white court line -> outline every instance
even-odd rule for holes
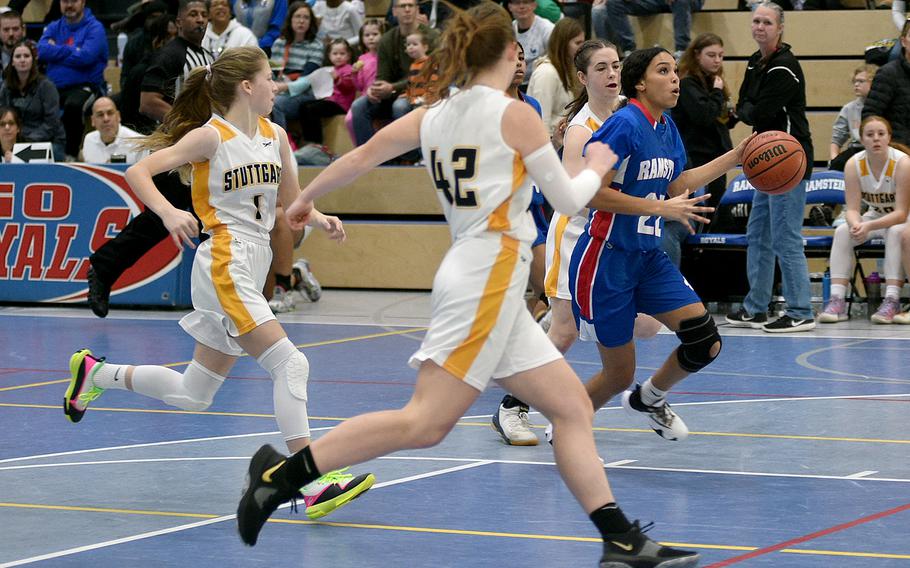
[[[846,476],[848,478],[855,479],[866,478],[871,475],[878,473],[878,470],[867,470],[869,471],[864,471],[853,474]]]
[[[636,463],[638,460],[627,459],[623,460],[619,460],[605,464],[605,467],[617,467],[627,465],[632,463]]]
[[[173,533],[179,532],[203,526],[229,521],[236,518],[236,514],[231,514],[201,521],[120,538],[95,544],[87,545],[0,564],[0,568],[8,568],[85,552]],[[486,460],[481,460],[459,466],[442,469],[375,484],[373,490],[459,471],[494,463]],[[289,502],[279,508],[285,508],[290,506]]]

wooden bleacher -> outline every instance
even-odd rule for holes
[[[347,222],[348,242],[338,247],[318,234],[305,241],[297,253],[311,260],[315,272],[326,287],[429,289],[437,266],[449,245],[449,231],[443,223],[430,221],[408,221],[407,216],[441,215],[435,189],[424,168],[379,168],[346,189],[325,197],[316,204],[319,209],[348,219],[353,215],[368,215],[371,219],[386,217],[385,221]],[[815,146],[815,161],[826,162],[832,124],[840,107],[852,98],[851,73],[862,61],[864,47],[874,41],[895,35],[889,12],[882,10],[845,10],[837,11],[786,12],[784,37],[801,60],[807,83],[808,116]],[[692,36],[705,31],[717,32],[725,41],[725,74],[735,98],[745,69],[745,60],[757,49],[750,35],[750,12],[736,11],[736,0],[706,0],[704,11],[694,15]],[[640,45],[672,45],[672,20],[670,14],[631,19]],[[326,139],[330,146],[348,140],[340,117],[326,124]],[[367,2],[368,13],[384,14],[387,2]],[[741,124],[733,130],[734,143],[740,141],[750,130]],[[319,170],[303,168],[300,175],[302,185],[311,179]]]

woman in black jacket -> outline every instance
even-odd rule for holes
[[[679,62],[680,94],[677,104],[672,110],[672,117],[684,142],[688,156],[687,169],[704,165],[733,148],[729,131],[736,123],[729,91],[723,77],[724,44],[720,37],[712,33],[703,33],[696,37],[684,52]],[[726,175],[722,175],[705,187],[711,196],[704,204],[716,208],[726,188]]]
[[[775,130],[788,132],[802,145],[809,163],[803,180],[789,192],[778,195],[770,195],[755,190],[747,228],[747,273],[750,289],[740,310],[727,316],[727,322],[736,327],[760,328],[767,332],[780,333],[813,330],[815,323],[810,301],[808,269],[801,232],[805,204],[806,180],[810,177],[813,152],[811,136],[805,112],[806,102],[805,79],[800,65],[787,44],[782,42],[785,12],[774,2],[760,2],[753,13],[751,25],[752,35],[759,48],[749,59],[736,110],[740,120],[752,126],[755,133]],[[767,324],[767,313],[772,293],[775,257],[781,267],[782,289],[787,305],[785,316]]]
[[[893,140],[906,145],[910,145],[910,18],[904,24],[900,39],[902,50],[902,57],[888,63],[881,67],[875,75],[870,92],[863,107],[862,115],[864,119],[870,116],[880,116],[890,121],[893,131]]]
[[[18,112],[22,122],[21,140],[31,142],[51,142],[56,160],[63,161],[66,136],[59,112],[59,96],[56,88],[52,82],[38,72],[37,63],[37,55],[34,48],[30,43],[22,42],[14,48],[11,62],[3,72],[3,84],[0,88],[0,105],[14,107]]]

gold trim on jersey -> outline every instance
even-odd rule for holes
[[[518,252],[520,241],[503,234],[500,241],[501,249],[490,272],[468,335],[462,343],[452,351],[442,366],[444,369],[460,379],[464,379],[485,344],[487,339],[497,323],[504,300],[509,290],[513,273],[519,257]]]
[[[601,125],[601,124],[595,121],[592,117],[588,117],[586,121],[585,122],[586,126],[593,132],[591,133],[598,131]]]
[[[512,185],[510,195],[491,213],[488,223],[488,230],[503,232],[510,230],[509,212],[511,204],[512,198],[518,189],[524,183],[526,172],[524,163],[520,155],[516,153],[514,156],[513,165]]]
[[[216,118],[213,117],[209,122],[210,125],[216,129],[219,134],[222,143],[226,142],[236,136],[236,133],[226,124]]]
[[[896,166],[896,161],[893,159],[889,159],[885,174],[886,177],[892,177]]]
[[[559,219],[555,228],[554,237],[554,250],[552,262],[550,268],[545,277],[545,293],[548,298],[556,298],[558,291],[558,281],[561,265],[561,245],[565,231],[570,220],[570,216],[560,215]]]
[[[262,136],[268,138],[272,139],[276,139],[276,135],[274,130],[271,124],[268,120],[263,117],[259,117],[258,122],[259,131]]]

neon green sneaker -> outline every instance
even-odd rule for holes
[[[329,514],[353,500],[371,488],[375,482],[375,476],[371,473],[356,476],[344,473],[348,468],[332,471],[305,486],[300,490],[306,505],[306,515],[311,519],[321,518]]]
[[[71,375],[69,386],[65,394],[63,405],[64,412],[70,421],[76,423],[81,420],[89,404],[97,399],[105,390],[95,386],[92,378],[104,363],[104,357],[98,358],[94,357],[89,349],[82,349],[71,356],[69,364]]]

